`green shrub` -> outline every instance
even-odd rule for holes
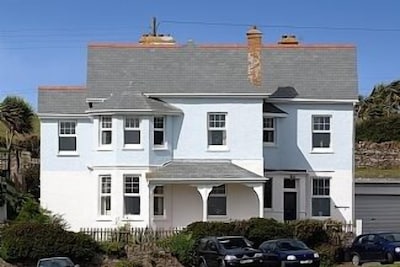
[[[400,115],[393,115],[391,116],[365,120],[357,123],[356,126],[356,141],[368,141],[375,142],[379,143],[389,141],[400,141]]]
[[[319,253],[321,262],[320,265],[323,267],[327,267],[334,266],[338,263],[343,261],[344,259],[343,250],[344,249],[339,246],[326,243],[325,244],[321,244],[313,248]]]
[[[159,242],[160,246],[168,251],[179,260],[179,262],[186,266],[190,266],[195,264],[195,251],[196,245],[195,247],[196,240],[191,233],[186,232],[182,232],[167,238]]]
[[[245,235],[248,239],[255,243],[253,244],[258,247],[263,241],[279,238],[289,237],[293,237],[293,233],[290,226],[287,224],[279,222],[274,219],[270,218],[266,219],[267,218],[251,218],[248,222],[248,229]]]
[[[303,220],[295,221],[293,223],[294,231],[294,235],[297,239],[301,240],[309,246],[314,247],[322,243],[330,241],[329,240],[326,230],[325,232],[324,222],[319,220],[305,219],[307,220]]]
[[[77,262],[87,262],[92,259],[98,249],[97,243],[88,236],[84,234],[71,232],[64,230],[59,224],[42,224],[35,222],[25,222],[23,223],[15,223],[5,227],[2,232],[2,237],[1,241],[0,254],[1,258],[13,262],[36,262],[37,259],[44,257],[50,257],[60,255],[67,256]]]
[[[110,257],[117,258],[127,257],[126,256],[125,246],[123,243],[119,242],[106,241],[100,243],[100,251],[104,254]]]

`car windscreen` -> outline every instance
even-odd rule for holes
[[[250,245],[245,239],[241,238],[220,238],[222,239],[218,239],[219,243],[226,249],[232,249],[241,248],[250,247]]]
[[[48,260],[40,261],[38,265],[38,267],[72,267],[74,266],[72,262],[71,262],[66,259],[55,259],[51,260]]]
[[[279,241],[277,245],[278,249],[283,250],[301,250],[308,249],[308,248],[302,241],[294,240],[286,240],[282,241]]]
[[[386,234],[381,234],[381,237],[385,240],[391,242],[400,242],[400,233],[388,233]]]

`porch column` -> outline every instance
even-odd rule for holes
[[[264,216],[264,184],[244,184],[247,186],[252,188],[256,194],[258,198],[259,202],[259,215],[258,213],[259,218],[263,218]]]
[[[203,207],[202,221],[205,222],[207,221],[208,207],[208,197],[213,187],[212,185],[200,185],[196,186],[198,191],[202,197]]]
[[[152,229],[156,228],[155,227],[154,222],[154,190],[156,186],[157,185],[153,185],[149,184],[149,221],[148,226]]]

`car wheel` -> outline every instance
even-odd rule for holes
[[[394,262],[394,258],[392,254],[393,253],[387,252],[386,255],[386,259],[385,263],[390,264],[392,264]]]
[[[360,259],[359,255],[355,254],[353,255],[352,256],[352,263],[354,266],[358,266],[361,265],[360,260]]]

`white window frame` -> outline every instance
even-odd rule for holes
[[[207,141],[208,149],[211,150],[227,150],[228,146],[228,139],[227,126],[228,122],[227,120],[228,114],[225,112],[210,112],[208,113],[207,114]],[[222,131],[222,144],[211,144],[211,138],[212,140],[211,133],[214,131]],[[210,124],[215,123],[220,123],[223,122],[223,126],[213,126]],[[211,118],[214,116],[223,116],[223,120],[219,119],[215,119]]]
[[[99,190],[99,215],[102,216],[111,216],[112,206],[112,199],[111,195],[112,191],[112,179],[111,175],[100,175],[99,178],[100,187]],[[107,204],[107,203],[107,198],[109,202],[109,204]],[[105,201],[104,203],[103,205],[103,201]]]
[[[163,186],[155,186],[154,190],[153,199],[153,214],[156,218],[158,217],[162,217],[162,219],[165,215],[165,187]],[[156,199],[160,200],[160,201],[162,208],[156,212],[156,207],[155,202],[156,204]],[[157,193],[157,189],[161,189],[161,191],[158,191]]]
[[[99,145],[102,147],[111,147],[113,142],[112,133],[113,119],[111,115],[104,115],[99,117]],[[110,132],[110,139],[111,139],[110,143],[103,143],[103,133],[106,132]]]
[[[141,176],[136,174],[124,174],[123,177],[123,211],[124,217],[131,217],[140,216],[142,211],[141,207],[142,201],[140,194],[141,189],[140,184]],[[132,213],[127,213],[126,208],[125,198],[139,198],[139,212],[138,214]],[[127,178],[135,178],[137,179],[137,192],[127,192],[127,186],[126,188],[127,182]],[[136,182],[135,181],[132,185],[136,184]]]
[[[142,137],[141,124],[141,120],[139,117],[133,116],[126,116],[124,119],[124,147],[127,148],[141,148],[142,146]],[[139,132],[139,143],[127,144],[126,141],[125,136],[127,132],[131,132],[129,131],[135,131]]]
[[[332,213],[331,206],[332,206],[330,192],[331,194],[331,177],[312,177],[311,181],[312,183],[312,192],[311,211],[312,217],[330,217]],[[313,208],[313,200],[316,199],[328,199],[329,201],[329,214],[315,214]],[[315,184],[314,181],[322,181],[323,185],[322,188],[315,188]],[[324,191],[328,190],[328,192],[327,193]],[[319,191],[322,190],[322,192]]]
[[[315,152],[323,152],[332,151],[332,116],[330,115],[326,115],[322,114],[320,115],[312,115],[312,130],[311,143],[312,151]],[[327,147],[318,146],[314,146],[314,135],[318,135],[316,134],[329,134],[329,146]],[[317,125],[319,125],[315,120],[318,118],[322,118],[323,120],[328,119],[328,122],[324,121],[320,124],[323,128],[327,125],[329,129],[319,129],[315,129]]]
[[[228,210],[227,204],[227,200],[226,185],[225,184],[218,186],[214,186],[208,197],[208,206],[207,204],[208,209],[207,212],[208,216],[215,217],[226,217],[227,215],[227,208]],[[210,214],[210,210],[209,209],[210,205],[210,201],[212,201],[212,198],[224,198],[225,200],[225,210],[223,213],[225,214]],[[223,191],[221,190],[222,188],[223,190]]]
[[[276,129],[276,123],[277,121],[275,117],[267,116],[264,115],[263,118],[263,144],[267,146],[275,146],[276,144],[276,136],[277,138]],[[273,139],[272,143],[271,141],[265,141],[264,138],[264,133],[266,132],[272,132]],[[266,124],[265,120],[271,120],[272,122],[272,127],[268,126],[266,126]]]
[[[58,124],[58,151],[59,154],[76,154],[77,150],[77,136],[76,132],[77,124],[76,120],[60,120]],[[74,138],[75,140],[75,149],[73,150],[67,150],[61,149],[60,142],[61,138]],[[66,127],[66,124],[69,124],[69,127]]]
[[[153,119],[153,147],[156,149],[162,149],[166,148],[167,145],[166,140],[166,117],[164,116],[155,116]],[[155,138],[156,132],[162,132],[163,140],[162,144],[156,144],[155,142]],[[156,127],[156,119],[162,119],[163,127]]]

